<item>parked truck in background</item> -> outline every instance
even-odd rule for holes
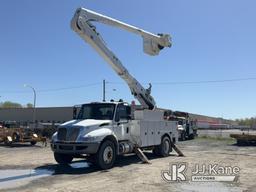
[[[2,142],[6,144],[6,145],[10,145],[14,143],[30,143],[31,145],[35,145],[40,139],[38,135],[31,129],[26,127],[21,127],[14,121],[10,121],[6,122],[1,122],[0,125],[0,142]]]
[[[194,120],[188,115],[190,114],[186,112],[176,111],[166,110],[165,113],[165,119],[167,119],[171,121],[177,121],[178,123],[177,128],[179,135],[179,140],[183,141],[189,139],[194,139],[197,135],[197,125],[196,120]]]

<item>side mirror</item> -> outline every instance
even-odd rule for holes
[[[73,119],[76,119],[77,117],[77,108],[75,107],[73,107]]]
[[[121,121],[120,120],[120,116],[118,115],[116,115],[115,120],[117,122]]]

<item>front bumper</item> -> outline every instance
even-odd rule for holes
[[[67,142],[51,142],[51,147],[52,151],[57,153],[74,154],[93,154],[97,153],[98,149],[100,145],[100,141],[99,143],[89,143]]]

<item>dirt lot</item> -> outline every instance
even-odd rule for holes
[[[173,152],[168,158],[158,158],[148,152],[145,153],[149,158],[152,164],[142,164],[136,155],[120,156],[114,168],[106,171],[97,170],[97,168],[80,160],[68,167],[60,167],[55,162],[51,151],[49,147],[43,147],[39,144],[34,147],[27,145],[18,145],[15,147],[8,147],[0,146],[0,191],[26,191],[24,192],[36,191],[40,192],[51,191],[65,192],[70,191],[74,192],[83,191],[112,191],[110,192],[120,191],[177,191],[255,191],[256,185],[255,181],[256,175],[256,147],[239,147],[234,145],[235,141],[226,139],[227,140],[199,138],[192,140],[179,143],[180,148],[186,156],[184,157],[179,157]],[[239,177],[237,182],[191,182],[191,171],[196,163],[203,164],[217,164],[223,166],[237,166],[240,168]],[[188,181],[184,182],[174,182],[168,183],[161,178],[161,170],[169,170],[169,163],[179,163],[184,162],[188,163],[187,174]]]

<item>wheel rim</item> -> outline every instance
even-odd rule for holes
[[[170,141],[166,140],[164,142],[164,153],[167,154],[169,153],[169,142]]]
[[[107,146],[104,150],[103,155],[103,159],[106,164],[112,163],[111,162],[113,158],[113,149],[109,146]]]

